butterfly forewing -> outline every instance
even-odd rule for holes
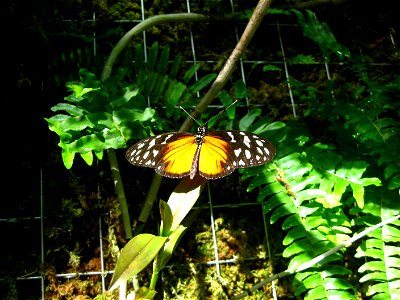
[[[233,172],[237,168],[242,168],[264,164],[271,160],[276,153],[275,147],[266,139],[254,134],[242,131],[215,131],[210,133],[205,137],[202,150],[200,155],[199,168],[200,176],[203,172],[210,174],[212,179],[225,176]],[[207,152],[214,153],[214,159],[212,159],[206,155],[203,156],[206,161],[216,161],[218,162],[216,166],[210,166],[203,162],[202,161],[202,155]],[[211,147],[219,148],[219,151],[212,151]],[[212,172],[212,170],[218,170],[218,172]]]
[[[171,133],[163,134],[142,140],[130,147],[126,153],[126,157],[129,162],[135,165],[153,168],[159,175],[175,178],[180,178],[189,175],[190,168],[197,145],[192,134],[181,132],[173,132]]]

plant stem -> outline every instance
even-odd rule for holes
[[[125,238],[129,240],[132,238],[132,230],[130,220],[129,212],[124,191],[117,160],[116,155],[114,149],[110,149],[106,152],[108,153],[108,158],[113,178],[116,192],[119,202],[125,234]]]
[[[186,131],[190,129],[193,123],[193,119],[191,118],[197,119],[201,113],[202,113],[218,94],[224,86],[230,77],[236,65],[249,43],[260,24],[268,9],[272,2],[272,0],[260,0],[255,9],[239,41],[227,60],[225,64],[210,88],[200,103],[199,103],[191,114],[192,118],[188,117],[180,128],[180,131]]]
[[[112,50],[103,68],[101,79],[103,81],[110,77],[113,66],[119,55],[128,44],[132,37],[153,26],[166,23],[175,22],[197,22],[209,20],[209,17],[200,14],[184,13],[177,13],[179,14],[174,14],[155,16],[147,19],[134,27],[123,36]],[[115,151],[112,149],[108,149],[108,158],[114,181],[115,189],[119,202],[122,215],[122,221],[124,226],[126,239],[132,239],[132,231],[127,202],[117,161]],[[146,221],[149,214],[159,187],[161,179],[160,178],[157,186],[157,180],[153,179],[152,189],[153,193],[149,192],[149,195],[146,199],[145,207],[146,211],[142,212],[141,216],[144,221],[142,219],[142,223]]]
[[[133,37],[147,29],[157,25],[175,22],[185,23],[186,22],[204,22],[210,20],[210,17],[201,14],[189,13],[177,13],[175,14],[171,14],[154,16],[147,19],[143,21],[135,26],[122,37],[117,44],[112,50],[103,68],[102,79],[103,80],[109,77],[111,73],[114,64],[119,55],[122,51],[128,44]]]

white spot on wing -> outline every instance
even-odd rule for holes
[[[263,141],[258,139],[254,140],[256,141],[257,145],[262,146],[264,145]]]
[[[142,157],[143,159],[147,159],[148,155],[149,157],[150,152],[148,151],[146,151]]]
[[[245,145],[246,145],[247,149],[248,148],[252,147],[250,145],[250,140],[248,136],[246,135],[245,135],[243,140]]]
[[[236,156],[236,157],[240,157],[239,156],[242,151],[242,149],[238,148],[239,149],[235,149],[234,152]]]
[[[251,152],[250,151],[246,149],[245,151],[245,155],[247,159],[250,159],[251,157]]]
[[[162,144],[166,144],[168,141],[173,135],[174,134],[168,134],[161,143]]]
[[[152,139],[149,143],[148,145],[148,149],[152,148],[155,144],[156,143],[156,139]]]
[[[227,132],[228,136],[232,139],[231,140],[230,142],[235,143],[236,141],[234,135],[233,136],[232,132]]]

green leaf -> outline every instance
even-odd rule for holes
[[[253,109],[248,112],[239,122],[239,129],[243,131],[247,131],[256,118],[260,116],[261,112],[261,109],[260,109],[256,108],[258,109]]]
[[[364,206],[364,189],[363,185],[360,184],[350,183],[350,185],[352,188],[353,192],[353,196],[355,199],[359,208],[363,208]]]
[[[173,217],[171,209],[168,204],[168,203],[162,200],[160,200],[159,208],[162,222],[161,223],[161,227],[160,232],[161,236],[165,236],[166,237],[170,234],[170,230],[173,222]]]
[[[69,151],[73,152],[77,152],[81,154],[86,154],[87,152],[91,152],[92,150],[99,151],[106,149],[104,145],[104,140],[103,140],[96,134],[89,134],[91,135],[86,135],[81,137],[77,140],[69,144]]]
[[[72,167],[74,158],[75,156],[75,152],[70,152],[65,148],[63,146],[62,151],[62,158],[64,165],[67,168],[65,169],[70,169]]]
[[[174,231],[186,216],[193,206],[197,200],[207,180],[197,175],[193,180],[188,177],[182,179],[171,195],[168,201],[168,204],[171,210],[173,216],[173,220],[170,231]]]
[[[93,164],[93,155],[92,151],[91,151],[84,153],[80,153],[81,156],[86,163],[90,166]]]
[[[176,55],[171,67],[170,74],[171,77],[174,78],[176,77],[178,73],[181,66],[182,59],[181,55]]]
[[[61,124],[60,128],[65,132],[70,130],[75,131],[81,131],[87,128],[87,127],[92,128],[96,126],[89,120],[87,116],[77,116],[75,117],[70,117],[65,119]]]
[[[112,117],[114,123],[118,125],[128,120],[131,121],[137,121],[144,122],[152,119],[155,113],[155,110],[151,108],[147,108],[143,111],[135,109],[121,108],[122,109],[113,112]]]
[[[188,83],[190,80],[195,74],[200,67],[200,64],[198,63],[194,65],[184,74],[183,81],[186,83]]]
[[[81,97],[90,92],[95,90],[99,90],[101,88],[89,88],[79,85],[70,83],[66,85],[72,92],[73,90],[74,96],[77,100],[80,99],[81,99]]]
[[[168,238],[167,242],[165,244],[163,249],[159,252],[158,261],[158,271],[165,267],[171,257],[183,234],[186,231],[187,227],[182,225],[177,226],[174,231],[172,231]]]
[[[262,70],[265,72],[270,71],[279,71],[283,70],[281,68],[276,66],[277,65],[273,65],[267,64],[268,65],[264,65]]]
[[[83,114],[84,112],[84,110],[80,108],[75,105],[73,105],[66,103],[59,103],[51,108],[51,110],[55,112],[58,111],[65,111],[71,115],[72,116],[79,116]]]
[[[160,74],[165,74],[167,70],[169,56],[170,50],[171,49],[167,46],[162,49],[162,52],[156,68],[157,72],[162,73]]]
[[[234,87],[235,92],[234,93],[236,99],[240,99],[248,97],[247,96],[247,88],[243,80],[239,79],[241,80],[236,81]]]
[[[200,91],[204,88],[206,87],[216,78],[217,74],[213,73],[209,74],[208,74],[197,81],[191,86],[190,85],[189,89],[191,92],[192,93],[196,93]]]
[[[157,62],[157,58],[158,52],[159,47],[158,42],[154,42],[151,47],[148,54],[148,57],[146,65],[147,65],[147,70],[154,70],[155,66]]]
[[[400,174],[399,174],[395,176],[391,178],[391,179],[388,185],[388,189],[392,190],[396,189],[400,187]]]
[[[124,94],[120,97],[112,101],[111,102],[110,104],[113,109],[117,109],[119,108],[130,101],[133,98],[137,96],[138,96],[139,92],[140,92],[139,87],[135,86],[131,87],[126,87],[124,90]]]
[[[119,258],[116,265],[114,274],[111,281],[109,291],[113,290],[134,276],[144,269],[155,257],[168,239],[167,237],[155,236],[151,234],[139,234],[128,242],[121,251]]]

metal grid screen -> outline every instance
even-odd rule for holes
[[[204,209],[203,216],[209,220],[210,236],[207,237],[213,245],[214,259],[200,263],[206,268],[211,268],[217,277],[223,277],[223,266],[227,264],[236,264],[239,259],[243,261],[266,261],[271,254],[265,242],[268,238],[267,223],[260,204],[255,201],[240,203],[226,199],[217,190],[217,185],[211,184],[207,201],[207,205],[198,206],[193,209]],[[254,50],[252,55],[247,55],[241,60],[237,70],[236,76],[246,82],[250,77],[251,82],[247,82],[248,85],[258,87],[260,83],[250,76],[250,72],[254,72],[255,66],[266,64],[276,64],[284,70],[283,76],[287,86],[280,88],[287,89],[286,97],[282,100],[294,118],[298,115],[296,101],[292,91],[289,79],[299,77],[305,74],[318,73],[326,80],[332,79],[332,70],[340,68],[340,62],[330,64],[324,63],[318,48],[309,41],[301,32],[301,28],[292,24],[284,24],[279,22],[269,23],[268,15],[264,20],[262,33],[257,33],[250,47],[261,47],[267,53],[259,58]],[[37,184],[37,198],[32,199],[37,207],[40,215],[28,216],[24,219],[18,216],[0,219],[1,225],[6,231],[15,232],[18,236],[31,235],[36,236],[38,242],[31,245],[24,245],[26,250],[36,254],[40,263],[46,263],[46,253],[53,245],[45,243],[46,219],[44,208],[51,200],[46,197],[50,188],[48,184],[51,171],[38,168],[32,179]],[[221,259],[218,239],[222,237],[218,233],[226,217],[234,220],[239,217],[245,222],[258,224],[260,232],[247,232],[244,237],[256,243],[251,247],[258,247],[264,245],[263,252],[258,248],[254,252],[264,253],[264,257],[238,257],[237,253],[229,254],[226,259]],[[98,276],[102,292],[106,291],[107,285],[111,277],[112,271],[107,269],[104,263],[104,252],[103,241],[106,236],[105,219],[106,215],[101,214],[96,217],[98,221],[98,234],[96,238],[98,245],[98,258],[100,262],[100,270],[83,272],[61,273],[54,274],[58,278],[64,280],[79,277]],[[43,276],[39,274],[20,274],[17,280],[17,290],[20,295],[27,295],[33,299],[39,297],[45,299],[46,284]],[[191,58],[186,61],[190,64],[201,63],[209,66],[205,69],[212,69],[220,62],[208,57],[202,49],[210,42],[195,39],[199,32],[195,34],[190,30],[189,44],[177,42],[175,46],[190,47]],[[288,64],[288,57],[292,57],[296,52],[307,53],[321,57],[321,63],[308,66],[309,70],[304,70],[305,66],[294,66]],[[223,29],[225,34],[230,34],[231,44],[226,46],[226,53],[230,52],[240,36],[245,24],[241,23],[230,23],[232,27]],[[147,18],[149,9],[143,1],[140,1],[140,20],[116,20],[117,23],[124,23],[129,28]],[[389,27],[385,33],[379,32],[385,39],[380,46],[395,49],[397,41]],[[378,68],[382,66],[389,67],[393,64],[385,58],[378,58],[372,64]],[[142,36],[142,41],[145,49],[155,39],[144,32]],[[96,39],[98,32],[87,33],[93,36],[93,47],[91,51],[95,56],[99,46]],[[232,0],[225,3],[226,7],[233,13],[237,8]],[[181,12],[190,12],[194,1],[187,0],[183,7],[187,10]],[[359,48],[361,54],[371,50],[371,47]],[[85,21],[96,23],[96,13],[92,19]],[[251,99],[247,99],[246,105],[250,105]],[[196,24],[189,27],[195,30]],[[173,298],[173,294],[164,296]],[[215,27],[208,30],[219,30]],[[225,218],[220,218],[222,212]],[[271,80],[266,76],[265,81]],[[74,22],[73,19],[65,22]],[[207,35],[202,38],[207,39]]]

